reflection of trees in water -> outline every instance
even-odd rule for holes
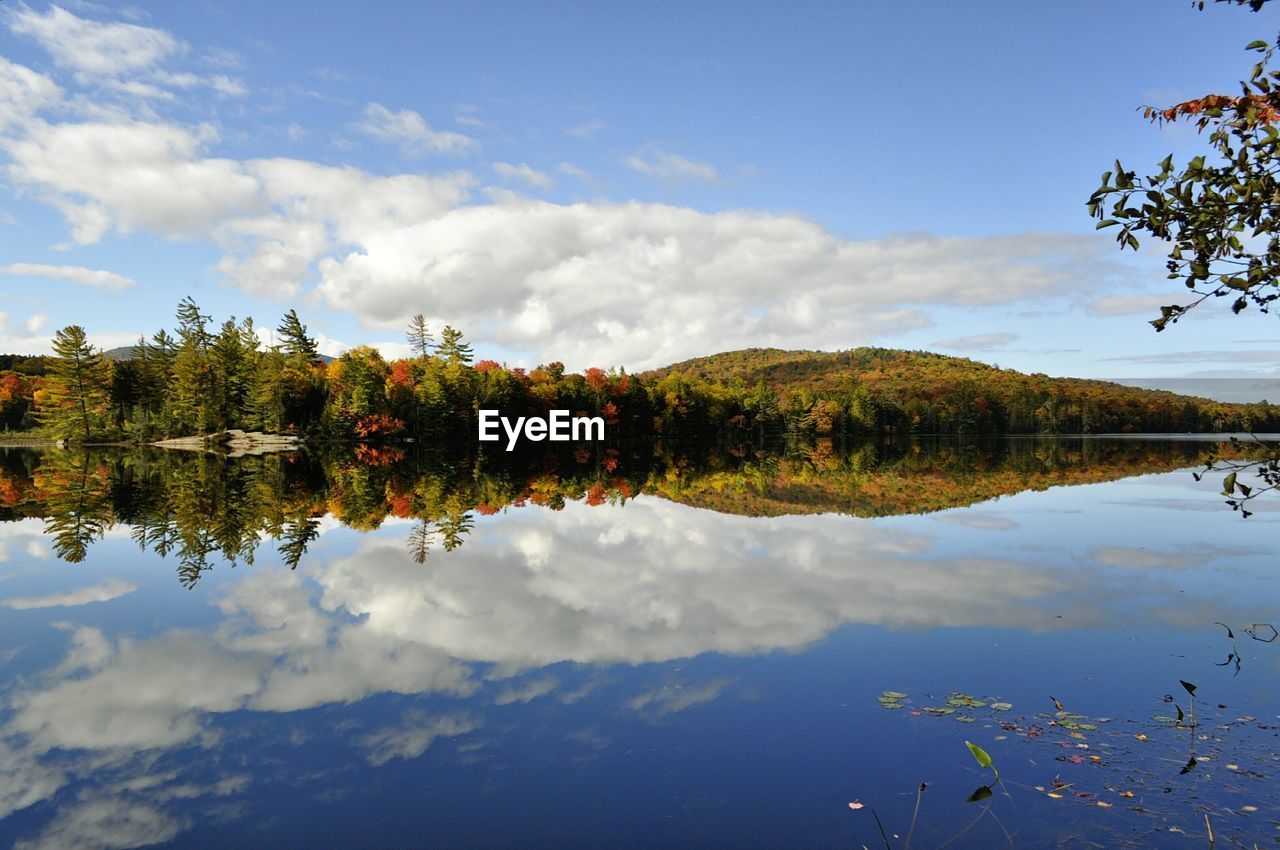
[[[212,454],[156,451],[0,452],[0,509],[10,516],[43,516],[57,556],[69,562],[82,562],[90,545],[116,523],[127,525],[137,546],[177,560],[180,582],[190,587],[217,564],[252,564],[261,542],[271,540],[286,565],[296,568],[320,533],[320,517],[328,515],[361,532],[376,529],[389,517],[416,520],[407,537],[408,555],[423,564],[434,548],[452,552],[474,531],[475,517],[533,503],[558,511],[570,500],[589,505],[620,504],[640,492],[726,513],[754,516],[835,512],[866,517],[931,512],[1031,489],[1093,482],[1202,464],[1232,447],[1211,443],[1084,439],[1018,439],[983,443],[908,441],[804,442],[762,451],[746,445],[728,449],[636,443],[627,450],[581,451],[542,455],[382,454],[270,455],[232,459]]]

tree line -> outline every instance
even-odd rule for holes
[[[595,368],[572,374],[559,361],[527,369],[476,358],[463,333],[446,325],[437,338],[421,315],[413,317],[406,334],[412,356],[388,361],[377,349],[362,345],[334,359],[320,357],[315,340],[293,309],[267,335],[250,319],[215,322],[189,297],[178,304],[175,328],[139,338],[126,359],[106,358],[78,324],[60,329],[53,339],[54,354],[25,369],[0,371],[0,428],[74,442],[148,442],[167,437],[211,434],[231,429],[293,434],[309,439],[374,443],[410,439],[475,439],[477,410],[493,407],[508,416],[539,416],[554,408],[604,419],[609,437],[760,437],[782,433],[827,435],[1280,431],[1280,409],[1266,403],[1235,405],[1100,382],[1029,375],[943,355],[869,348],[833,353],[752,349],[703,358],[641,375]]]

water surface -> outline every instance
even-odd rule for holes
[[[1197,482],[1188,471],[1217,446],[1199,440],[1026,440],[988,443],[812,444],[777,453],[657,447],[518,458],[414,457],[394,448],[355,455],[223,459],[205,455],[6,451],[0,463],[0,771],[0,847],[878,846],[907,847],[914,847],[1206,846],[1206,813],[1222,846],[1275,846],[1280,642],[1266,642],[1277,616],[1276,507],[1260,499],[1247,522],[1222,503],[1220,476]],[[964,801],[993,777],[970,757],[966,739],[987,749],[1004,779],[987,801]]]

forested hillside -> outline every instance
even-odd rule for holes
[[[841,435],[1280,431],[1280,409],[1266,404],[1237,405],[1096,381],[1030,375],[936,354],[867,348],[834,353],[753,349],[698,358],[634,377],[621,369],[569,372],[557,361],[528,369],[475,358],[462,333],[446,325],[437,338],[419,315],[407,331],[412,357],[387,361],[374,347],[356,347],[336,359],[322,357],[299,316],[290,309],[265,345],[253,319],[216,322],[188,298],[178,306],[176,327],[143,338],[129,351],[100,352],[78,325],[56,332],[53,358],[10,358],[11,370],[0,370],[0,429],[75,442],[136,441],[211,433],[234,428],[293,434],[320,440],[375,442],[406,439],[475,439],[476,411],[492,407],[508,417],[543,415],[552,408],[605,419],[608,437],[686,436],[743,442],[780,434]]]
[[[1103,381],[1026,374],[965,359],[927,352],[874,348],[860,348],[837,352],[748,349],[697,358],[639,375],[642,380],[661,381],[677,377],[777,395],[781,408],[793,417],[806,413],[819,430],[871,433],[902,431],[925,433],[1056,433],[1274,431],[1280,423],[1275,406],[1266,404],[1230,404],[1158,390],[1146,390]]]

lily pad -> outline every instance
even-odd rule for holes
[[[994,711],[1008,711],[1012,709],[1012,704],[1007,702],[992,702],[990,708]]]

